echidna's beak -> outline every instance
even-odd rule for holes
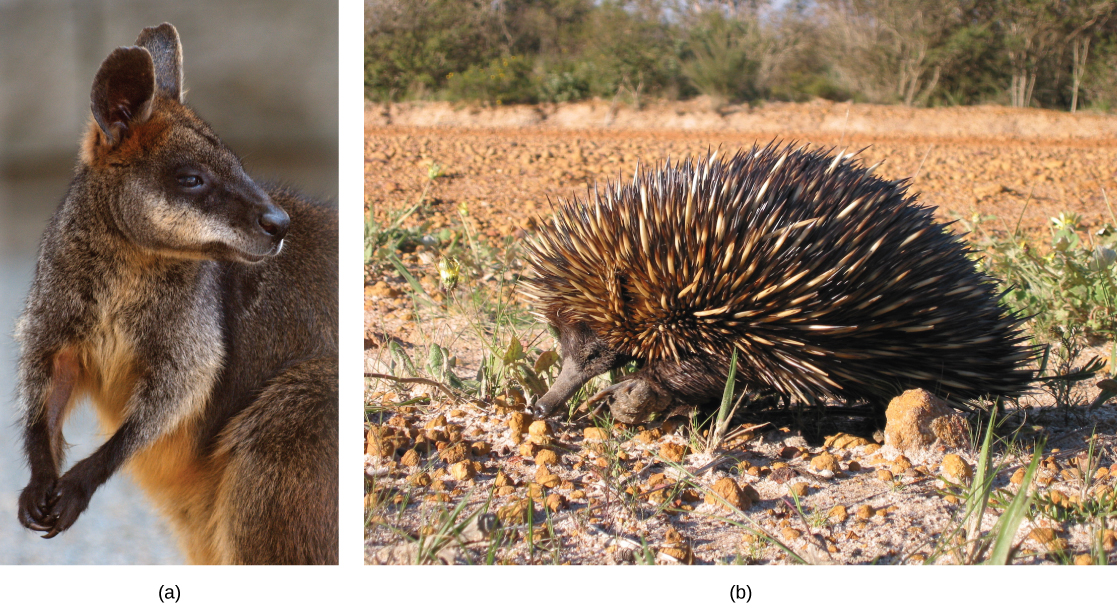
[[[557,409],[563,405],[589,380],[598,374],[592,370],[585,370],[580,367],[574,358],[565,358],[560,374],[545,395],[536,402],[534,415],[538,418],[545,418],[549,416]]]

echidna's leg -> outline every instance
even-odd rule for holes
[[[675,399],[671,394],[666,392],[653,381],[633,375],[599,392],[602,400],[608,400],[611,414],[614,420],[624,423],[633,424],[648,420],[652,415],[670,410],[675,404]]]
[[[607,388],[602,393],[608,393],[611,414],[615,420],[630,424],[648,420],[654,414],[668,412],[678,406],[686,405],[703,406],[720,398],[725,386],[727,372],[722,363],[711,358],[684,358],[680,361],[662,360],[650,363],[638,372]]]

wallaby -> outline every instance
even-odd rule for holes
[[[19,386],[30,481],[18,500],[21,524],[50,538],[73,526],[99,486],[124,465],[169,520],[190,562],[208,564],[336,564],[338,555],[338,396],[337,211],[280,188],[262,188],[246,175],[239,160],[183,102],[182,58],[178,31],[167,23],[143,30],[134,46],[115,49],[99,67],[91,92],[92,118],[68,194],[52,218],[42,240],[34,282],[15,333],[21,347]],[[66,447],[61,430],[67,414],[82,397],[89,397],[111,437],[89,456],[61,473]]]

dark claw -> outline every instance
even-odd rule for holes
[[[55,520],[51,514],[54,503],[53,496],[55,485],[55,480],[33,479],[29,485],[22,492],[19,501],[19,510],[18,514],[20,523],[25,527],[31,530],[41,532],[51,530],[55,525]]]
[[[50,538],[70,528],[88,505],[92,493],[87,491],[80,482],[76,482],[72,479],[65,476],[54,485],[54,491],[51,497],[51,510],[49,515],[45,520],[52,524],[50,531],[44,538]]]
[[[32,522],[27,525],[28,529],[39,532],[43,532],[51,530],[53,524],[34,522]]]

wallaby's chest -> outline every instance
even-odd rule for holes
[[[219,310],[205,272],[189,273],[164,268],[144,269],[140,268],[103,272],[93,283],[85,318],[77,326],[85,329],[77,339],[81,347],[83,375],[87,389],[108,429],[116,428],[127,413],[129,399],[134,392],[137,381],[144,375],[167,375],[167,369],[156,366],[160,361],[175,360],[183,363],[174,373],[197,378],[215,378],[221,365],[223,352]],[[194,399],[202,399],[208,388],[198,386]],[[175,383],[176,378],[159,378],[158,382]]]

